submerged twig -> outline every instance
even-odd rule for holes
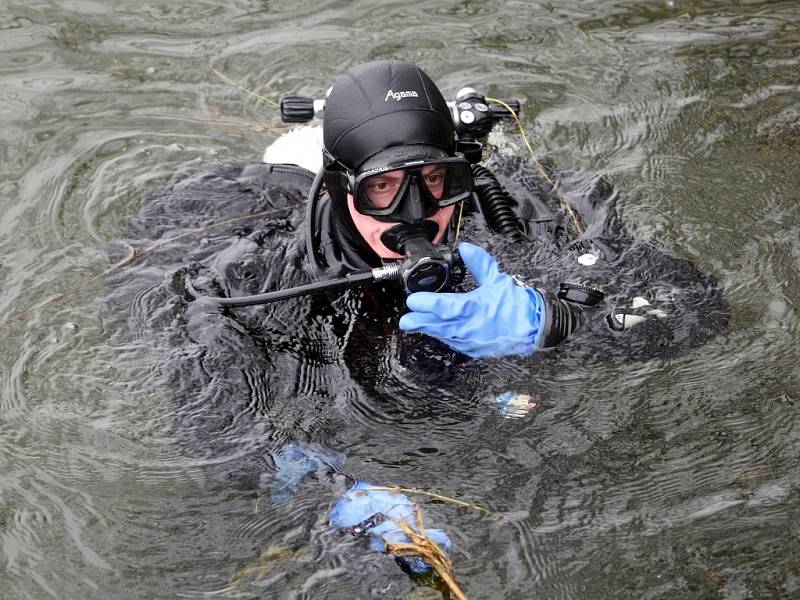
[[[250,562],[239,567],[231,576],[229,580],[229,584],[225,591],[240,592],[245,591],[246,587],[257,585],[257,583],[265,578],[274,568],[283,563],[294,558],[304,550],[303,548],[294,549],[272,546],[261,552],[258,558]]]
[[[428,536],[424,527],[422,512],[418,506],[414,504],[416,515],[416,529],[403,520],[394,520],[395,523],[411,541],[404,543],[400,542],[396,543],[386,542],[386,552],[403,558],[419,558],[425,561],[444,582],[453,596],[458,600],[469,600],[456,582],[452,561],[437,543]]]

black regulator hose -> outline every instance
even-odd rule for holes
[[[186,291],[196,299],[203,298],[221,307],[234,308],[267,304],[288,299],[311,294],[343,288],[353,287],[378,280],[374,270],[365,272],[350,273],[340,278],[312,283],[291,288],[269,292],[261,294],[241,297],[226,297],[204,296],[197,292],[189,279],[185,281]]]
[[[501,234],[515,241],[523,241],[525,238],[522,225],[515,211],[515,202],[499,182],[493,173],[483,166],[476,164],[472,165],[473,183],[484,219],[491,230]]]
[[[317,220],[317,208],[319,201],[320,192],[324,183],[324,166],[319,169],[315,176],[308,193],[306,204],[306,235],[305,239],[307,256],[317,265],[324,263],[324,258],[319,249],[320,229]]]
[[[434,237],[435,231],[427,232],[428,227],[415,227],[401,226],[398,237],[403,253],[407,255],[405,260],[388,262],[382,266],[363,272],[353,272],[339,278],[314,282],[300,286],[248,296],[236,297],[227,297],[207,296],[198,292],[188,276],[184,282],[186,293],[195,300],[202,298],[204,302],[214,304],[220,307],[234,308],[267,304],[288,299],[331,290],[356,287],[367,283],[390,282],[400,284],[407,293],[422,291],[436,292],[463,279],[463,263],[457,251],[448,248],[435,246],[427,239]]]

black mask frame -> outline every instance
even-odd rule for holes
[[[337,161],[326,166],[324,176],[326,185],[344,187],[353,196],[355,209],[360,213],[384,222],[415,223],[434,214],[440,209],[468,199],[472,194],[472,176],[470,163],[461,153],[453,157],[438,157],[425,160],[403,160],[368,169],[356,174]],[[383,207],[376,207],[367,194],[366,183],[370,178],[393,171],[403,171],[403,177],[392,197],[391,202]],[[445,167],[441,195],[437,198],[425,183],[422,169],[429,165],[441,165]]]

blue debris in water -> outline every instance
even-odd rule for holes
[[[274,474],[262,474],[261,479],[262,486],[269,491],[273,501],[280,503],[286,503],[297,490],[302,480],[308,475],[321,469],[334,469],[343,465],[345,460],[345,455],[316,444],[300,445],[296,443],[290,443],[283,446],[278,454],[274,456],[275,470]]]
[[[416,509],[407,496],[401,493],[375,489],[376,483],[358,482],[349,488],[334,504],[329,515],[329,524],[336,529],[350,529],[357,535],[369,536],[370,548],[377,552],[384,552],[388,543],[409,543],[410,539],[395,522],[404,522],[416,530]],[[344,465],[345,455],[316,444],[301,445],[295,442],[284,445],[274,457],[275,473],[261,475],[261,486],[269,492],[274,502],[286,503],[297,490],[305,477],[320,470],[333,470]],[[425,528],[427,537],[438,544],[448,555],[452,551],[452,542],[443,530]],[[401,557],[397,559],[414,573],[424,573],[432,567],[422,559]]]
[[[416,509],[407,496],[401,493],[374,489],[375,484],[367,482],[359,482],[354,485],[334,503],[329,515],[329,522],[332,527],[341,529],[350,528],[358,535],[369,535],[371,548],[378,552],[385,552],[386,543],[407,543],[412,541],[397,525],[395,521],[403,521],[416,530]],[[446,533],[442,530],[425,528],[428,537],[439,545],[448,555],[451,551],[453,545]],[[422,573],[430,570],[431,566],[420,558],[397,558],[414,573]]]

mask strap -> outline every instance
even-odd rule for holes
[[[349,185],[349,178],[344,172],[327,168],[325,168],[323,176],[323,181],[326,187],[329,189],[333,187],[339,187],[347,189]]]

